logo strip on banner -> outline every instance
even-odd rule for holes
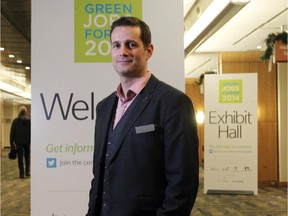
[[[74,0],[74,6],[75,10],[74,15],[75,23],[74,30],[74,61],[78,63],[85,62],[95,62],[102,63],[111,62],[110,28],[112,23],[116,20],[122,16],[134,16],[142,19],[142,0],[119,0],[115,1],[103,0],[80,0]]]
[[[248,194],[250,195],[258,193],[257,166],[257,74],[222,74],[220,75],[210,75],[205,78],[205,112],[207,116],[205,119],[205,145],[204,156],[205,160],[204,179],[204,193],[215,194]]]

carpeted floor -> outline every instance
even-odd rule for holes
[[[287,216],[287,188],[279,187],[271,187],[259,188],[259,195],[252,196],[246,195],[209,195],[203,194],[203,170],[200,168],[200,186],[198,196],[191,215],[196,216],[243,216],[241,215],[250,216]],[[1,165],[1,216],[30,216],[30,178],[19,179],[18,173],[17,160],[8,160],[8,149],[2,150]],[[33,170],[31,174],[33,175]]]
[[[8,155],[9,149],[2,150],[1,163],[1,216],[30,216],[30,178],[20,179],[19,174],[17,160],[9,160]]]
[[[258,195],[208,195],[203,193],[203,169],[200,169],[200,185],[196,202],[192,211],[191,215],[196,216],[287,216],[287,188],[283,187],[270,187],[258,188]]]

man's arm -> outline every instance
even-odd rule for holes
[[[158,215],[174,215],[189,216],[197,195],[199,180],[199,170],[198,147],[198,141],[197,130],[193,106],[189,98],[185,95],[181,95],[175,99],[171,101],[167,108],[164,126],[165,163],[167,186],[165,192],[165,199],[162,205],[162,208],[158,210]]]
[[[15,125],[16,119],[14,119],[11,126],[10,133],[10,144],[11,148],[16,148],[15,139]]]

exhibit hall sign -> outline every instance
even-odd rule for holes
[[[95,110],[98,102],[115,91],[120,79],[113,68],[111,60],[110,27],[112,22],[122,16],[135,16],[142,19],[150,26],[152,34],[152,40],[155,49],[152,57],[149,61],[149,70],[157,77],[182,91],[185,89],[184,78],[184,65],[183,42],[184,38],[183,25],[183,3],[175,0],[83,0],[32,0],[32,75],[32,114],[31,169],[31,216],[84,216],[88,209],[89,190],[92,177],[93,154],[94,148],[94,131],[96,116]],[[174,40],[162,40],[168,36]],[[173,55],[166,49],[173,50]]]
[[[257,164],[257,133],[257,73],[246,73],[244,74],[232,74],[210,75],[205,75],[204,100],[205,105],[204,146],[204,193],[244,194],[257,194],[258,189]]]

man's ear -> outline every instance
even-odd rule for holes
[[[147,55],[146,60],[147,60],[152,56],[154,48],[153,44],[149,44],[146,49],[146,57]]]

